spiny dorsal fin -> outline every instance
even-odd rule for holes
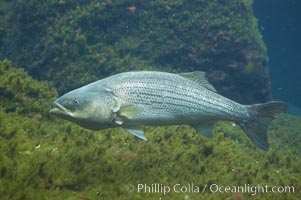
[[[192,81],[196,82],[200,84],[209,90],[216,92],[217,92],[215,88],[210,84],[206,78],[206,72],[199,71],[195,71],[193,72],[183,73],[177,74]]]

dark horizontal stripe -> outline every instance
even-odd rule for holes
[[[209,91],[205,91],[201,95],[198,89],[199,88],[195,88],[195,85],[191,84],[190,90],[183,88],[183,90],[179,91],[179,87],[174,84],[176,83],[169,84],[169,82],[165,81],[161,84],[150,82],[139,82],[138,83],[134,81],[131,83],[127,83],[126,86],[124,85],[119,88],[122,92],[122,88],[127,89],[126,93],[132,94],[136,94],[138,99],[140,95],[143,96],[140,102],[143,102],[144,98],[149,96],[150,98],[153,97],[161,99],[163,98],[172,100],[177,101],[180,103],[187,102],[194,106],[192,107],[200,109],[200,111],[208,113],[212,112],[215,113],[219,112],[227,115],[235,113],[236,114],[241,113],[239,114],[244,114],[241,109],[237,109],[237,105],[229,105],[230,102],[225,98],[217,98],[216,99],[217,95]],[[132,92],[133,89],[138,89],[139,91],[138,93],[134,91]],[[162,103],[160,100],[156,103]],[[133,97],[126,97],[130,99]],[[172,101],[165,101],[170,103]],[[177,106],[174,102],[173,105]],[[201,91],[204,88],[200,88]],[[192,92],[194,94],[188,94]],[[198,103],[202,101],[204,103]],[[209,106],[213,104],[215,106]],[[210,110],[208,112],[204,110]],[[200,95],[195,95],[199,93]],[[163,87],[163,83],[165,84]],[[167,94],[169,95],[162,95]],[[189,84],[186,85],[189,86]]]

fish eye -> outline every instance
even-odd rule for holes
[[[79,99],[76,98],[72,101],[76,104],[78,104],[80,102]]]

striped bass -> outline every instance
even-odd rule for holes
[[[114,75],[87,85],[67,93],[54,101],[54,108],[50,110],[50,113],[75,123],[83,127],[93,130],[99,130],[107,128],[120,127],[124,128],[132,134],[144,140],[147,140],[144,135],[143,126],[148,125],[152,126],[190,124],[206,137],[211,137],[211,131],[215,123],[220,120],[230,121],[238,123],[253,142],[257,146],[264,150],[268,150],[267,134],[267,128],[274,117],[279,113],[283,112],[287,107],[285,103],[275,101],[262,104],[248,105],[243,105],[229,99],[217,93],[213,86],[209,84],[205,77],[205,73],[200,71],[188,73],[176,74],[163,72],[147,71],[138,71],[136,72],[127,72]]]

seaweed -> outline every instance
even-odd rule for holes
[[[85,1],[53,1],[49,0],[44,3],[39,3],[35,0],[29,1],[17,1],[15,7],[7,2],[6,9],[10,10],[4,19],[3,40],[4,46],[1,56],[2,58],[10,58],[16,66],[23,66],[34,77],[40,80],[53,81],[59,93],[63,93],[87,83],[121,71],[154,69],[162,71],[191,71],[198,70],[207,71],[209,79],[222,94],[245,104],[266,101],[271,98],[271,94],[268,70],[268,59],[265,45],[258,30],[257,21],[253,14],[251,0],[216,0],[212,1],[202,0],[191,2],[185,0],[173,1],[130,1],[124,0],[99,2],[95,0]],[[6,25],[12,21],[15,25],[11,27]],[[136,8],[134,12],[130,11],[130,7]]]
[[[200,198],[211,199],[234,199],[241,198],[268,199],[299,199],[301,155],[299,149],[301,145],[300,118],[289,115],[281,115],[274,121],[269,129],[270,150],[266,153],[255,147],[245,134],[240,127],[230,122],[221,122],[216,125],[213,131],[213,137],[209,139],[202,136],[196,130],[188,126],[145,127],[147,142],[137,139],[120,128],[102,130],[93,132],[66,121],[50,117],[45,112],[54,90],[46,86],[46,83],[34,80],[21,69],[15,69],[8,60],[0,63],[1,75],[1,88],[5,88],[5,95],[9,92],[14,95],[1,96],[0,122],[0,196],[5,199],[131,199],[196,199]],[[294,192],[270,193],[238,192],[222,193],[214,191],[215,184],[226,186],[258,186],[294,186]],[[170,192],[165,194],[148,190],[137,191],[138,184],[147,184],[150,188],[153,183],[166,187],[176,187],[177,192]],[[30,101],[40,98],[42,103],[32,107],[27,104],[20,104],[20,109],[10,110],[8,105],[14,105],[18,103],[20,94],[25,95]],[[47,117],[28,115],[33,111]],[[23,86],[16,85],[19,78]],[[10,85],[4,83],[10,83],[11,88],[3,87]],[[35,89],[39,92],[29,92]],[[206,185],[208,190],[203,192]],[[4,99],[10,96],[9,101]]]
[[[52,102],[58,94],[115,73],[132,70],[156,70],[176,72],[180,71],[203,70],[207,71],[209,80],[224,94],[242,102],[264,101],[270,97],[266,49],[257,27],[257,22],[252,13],[252,0],[198,0],[193,3],[183,0],[170,1],[166,0],[144,1],[100,1],[49,0],[42,2],[36,0],[0,1],[0,33],[1,59],[8,58],[0,63],[0,196],[4,199],[183,199],[300,199],[300,168],[301,162],[300,147],[301,135],[300,118],[289,115],[279,115],[268,129],[270,149],[267,153],[256,148],[238,125],[230,122],[220,122],[214,127],[212,139],[205,138],[194,129],[189,126],[145,127],[147,142],[139,140],[120,128],[92,132],[66,121],[51,117],[47,114]],[[294,192],[270,193],[259,193],[254,195],[250,192],[219,193],[207,190],[215,184],[226,186],[248,185],[293,186]],[[193,184],[199,187],[202,192],[171,192],[164,195],[160,192],[137,192],[137,184],[160,184],[171,187],[179,183],[184,190]],[[131,11],[129,7],[135,7],[135,12]]]
[[[8,60],[3,60],[5,61],[0,62],[0,85],[1,107],[7,112],[16,112],[22,114],[28,114],[29,116],[38,115],[41,117],[51,108],[51,103],[57,95],[57,92],[54,90],[50,90],[47,81],[37,83],[29,76],[25,70],[21,68],[19,69],[13,68],[11,64]]]

